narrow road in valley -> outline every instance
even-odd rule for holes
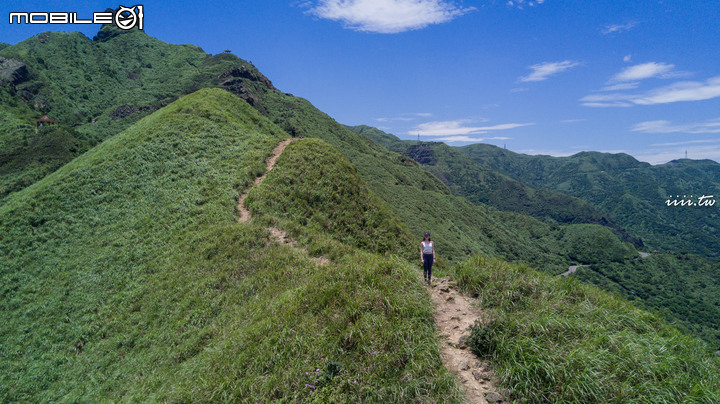
[[[586,267],[590,265],[575,265],[569,267],[568,271],[567,271],[563,273],[559,275],[561,276],[567,276],[573,273],[580,267]]]
[[[475,300],[458,292],[454,283],[447,278],[436,278],[432,286],[427,286],[436,308],[435,321],[440,331],[442,343],[442,352],[443,362],[448,370],[457,375],[460,381],[468,403],[495,403],[502,402],[505,400],[498,391],[496,378],[488,363],[483,361],[471,352],[468,342],[471,327],[477,319],[482,321],[481,310],[471,304]]]
[[[574,265],[569,267],[567,271],[557,276],[567,276],[575,272],[580,267],[589,267],[590,265],[585,264],[587,265]],[[643,252],[638,252],[641,258],[645,258],[649,256],[651,254]]]

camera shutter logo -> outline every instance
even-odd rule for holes
[[[123,30],[127,30],[131,29],[137,25],[140,30],[144,29],[143,28],[143,6],[139,5],[131,7],[127,7],[120,5],[114,17],[114,21],[117,27]]]

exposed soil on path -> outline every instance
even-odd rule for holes
[[[470,328],[476,320],[482,321],[482,311],[471,304],[475,300],[460,293],[456,288],[454,283],[445,278],[435,278],[428,288],[436,308],[435,321],[440,331],[442,342],[442,353],[443,361],[447,369],[456,374],[460,381],[468,403],[493,403],[505,401],[498,390],[495,376],[488,362],[483,361],[472,352],[467,344],[467,340],[470,334]]]
[[[264,180],[269,172],[273,169],[278,158],[289,144],[296,140],[295,138],[289,138],[280,142],[273,150],[270,157],[266,161],[266,170],[264,174],[256,178],[251,186],[239,198],[237,208],[240,214],[237,222],[248,222],[251,218],[251,213],[244,204],[245,199],[252,188],[261,184]],[[307,250],[299,245],[299,243],[291,238],[284,230],[276,227],[271,227],[266,229],[268,230],[271,242],[276,242],[283,245],[288,245],[294,248],[298,249],[307,254]],[[321,256],[319,257],[310,257],[319,266],[327,265],[330,261]]]
[[[256,178],[254,182],[248,190],[239,197],[237,208],[240,214],[237,222],[246,222],[250,220],[251,216],[249,210],[245,207],[244,202],[248,194],[249,190],[263,182],[269,172],[273,169],[278,158],[289,144],[295,140],[293,137],[282,141],[274,148],[270,157],[266,161],[266,170],[264,174]]]

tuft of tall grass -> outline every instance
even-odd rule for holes
[[[430,301],[414,267],[391,251],[339,242],[336,238],[374,232],[380,240],[389,240],[398,220],[389,214],[369,229],[352,217],[338,216],[348,223],[327,228],[270,210],[266,216],[279,217],[283,227],[304,243],[306,250],[272,243],[263,220],[237,224],[236,200],[265,169],[265,160],[286,133],[233,94],[217,89],[205,89],[186,96],[147,117],[29,187],[9,196],[0,207],[0,350],[0,402],[89,401],[249,402],[264,401],[297,402],[459,402],[460,394],[455,380],[442,366]],[[383,210],[353,171],[343,166],[342,176],[349,184],[324,184],[361,190],[362,206],[370,212]],[[298,207],[315,200],[318,215],[331,218],[333,204],[299,194]],[[307,150],[311,161],[338,154],[328,145]],[[319,267],[311,256],[325,253],[332,262]],[[272,174],[282,179],[285,164],[278,164]]]
[[[473,327],[470,344],[477,353],[492,360],[502,383],[517,397],[529,402],[624,402],[694,402],[711,403],[720,401],[720,362],[705,342],[682,333],[657,316],[637,308],[626,301],[570,278],[554,278],[521,265],[510,264],[497,259],[477,256],[451,269],[462,288],[478,297],[479,303],[486,312],[486,319]]]

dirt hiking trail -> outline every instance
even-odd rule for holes
[[[244,201],[248,195],[249,190],[263,182],[269,172],[273,169],[278,158],[289,144],[296,140],[293,138],[289,138],[280,142],[273,150],[270,157],[266,161],[266,170],[264,174],[254,180],[253,184],[248,188],[246,192],[241,195],[238,200],[238,204],[237,208],[240,213],[238,220],[238,222],[246,222],[250,220],[251,216],[250,211],[244,206]]]
[[[266,168],[265,173],[255,179],[253,183],[238,199],[237,209],[239,212],[238,223],[249,222],[251,218],[251,213],[244,204],[249,192],[252,188],[261,184],[265,179],[267,175],[274,167],[278,158],[282,154],[286,147],[297,139],[295,138],[289,138],[282,141],[273,149],[271,154],[266,161]],[[272,242],[276,242],[282,245],[288,245],[307,254],[307,250],[299,245],[299,243],[291,238],[284,230],[276,227],[271,227],[266,229],[269,233],[269,239],[268,244]],[[321,256],[319,257],[310,257],[317,265],[322,266],[326,265],[331,261]]]
[[[482,320],[481,311],[470,304],[474,299],[466,297],[456,290],[456,285],[447,278],[435,278],[432,286],[428,286],[435,308],[435,320],[441,334],[443,362],[447,369],[459,378],[468,403],[503,403],[504,399],[498,391],[495,377],[488,363],[481,360],[469,350],[467,342],[472,324],[477,320]],[[264,174],[256,178],[253,183],[238,199],[237,208],[239,212],[238,223],[251,221],[251,214],[244,203],[250,189],[261,184],[287,146],[297,139],[289,138],[280,142],[273,150],[270,157],[266,161],[266,170]],[[307,250],[302,247],[283,230],[276,227],[269,227],[269,243],[274,242],[294,248],[307,254]],[[318,266],[330,263],[325,257],[310,257]]]
[[[497,381],[489,363],[482,360],[472,353],[468,344],[468,339],[470,335],[470,328],[476,320],[482,321],[482,311],[473,305],[475,299],[467,297],[457,290],[455,283],[446,278],[434,278],[432,285],[427,287],[435,305],[435,320],[439,330],[442,343],[442,354],[443,362],[447,369],[458,377],[464,391],[467,403],[496,403],[507,402],[497,387]]]

